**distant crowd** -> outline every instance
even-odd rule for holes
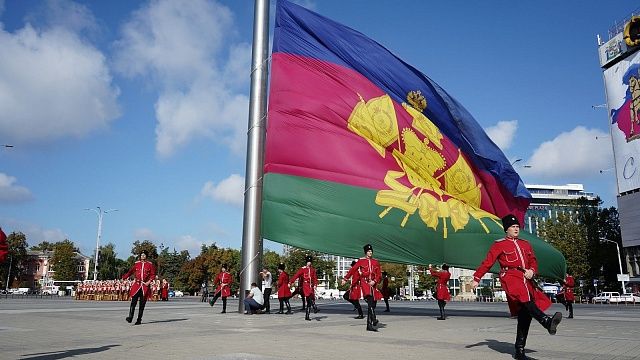
[[[117,279],[113,280],[97,280],[99,281],[87,280],[77,284],[75,288],[75,300],[81,300],[112,301],[129,301],[131,298],[130,292],[135,280],[128,280]],[[156,301],[167,301],[169,296],[169,284],[167,280],[157,278],[150,281],[151,295],[149,300]]]

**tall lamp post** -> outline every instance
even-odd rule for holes
[[[85,208],[84,210],[97,212],[98,220],[98,228],[97,233],[96,248],[94,266],[94,275],[93,280],[96,281],[97,279],[97,273],[98,259],[99,249],[101,237],[102,227],[102,223],[103,215],[110,212],[119,211],[116,209],[102,210],[99,205],[96,209],[90,208]]]
[[[603,238],[599,238],[600,242],[610,242],[615,244],[616,246],[618,257],[619,265],[620,275],[623,275],[622,264],[621,255],[618,243],[614,241],[607,239]],[[622,285],[622,293],[626,295],[626,290],[625,283],[622,279],[620,281]]]

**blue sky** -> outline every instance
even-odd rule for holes
[[[202,243],[237,248],[241,246],[244,175],[253,12],[252,0],[68,1],[0,0],[0,144],[13,144],[14,148],[0,148],[0,224],[7,232],[24,231],[30,245],[69,238],[87,255],[95,250],[97,215],[85,208],[119,209],[104,216],[102,243],[113,242],[120,257],[128,257],[133,241],[146,239],[196,255]],[[520,158],[532,168],[517,168],[526,183],[549,184],[584,183],[586,190],[599,194],[607,206],[615,206],[616,190],[611,149],[606,110],[592,107],[605,102],[602,74],[598,61],[596,33],[608,39],[607,30],[639,7],[629,1],[489,1],[364,1],[310,0],[297,2],[368,35],[432,78],[463,104],[512,160]],[[265,242],[267,248],[280,249],[278,244]],[[271,4],[273,21],[275,0]]]

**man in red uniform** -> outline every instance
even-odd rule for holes
[[[382,281],[382,286],[381,291],[385,304],[386,308],[383,312],[390,312],[389,303],[390,292],[389,285],[388,273],[384,270],[382,273],[383,280]]]
[[[437,320],[445,320],[446,318],[445,310],[446,302],[450,300],[450,295],[448,287],[448,282],[452,274],[448,271],[449,267],[446,263],[441,266],[442,271],[438,271],[429,264],[429,270],[432,276],[437,277],[436,293],[436,297],[440,311],[440,317],[437,318]]]
[[[214,287],[216,284],[218,285],[214,292],[214,296],[209,301],[210,306],[214,306],[215,303],[219,297],[222,297],[223,305],[223,309],[221,313],[226,313],[227,297],[231,296],[231,288],[232,278],[231,274],[227,270],[227,265],[223,264],[221,268],[221,272],[217,275],[214,281]]]
[[[359,259],[356,263],[345,276],[345,279],[349,279],[357,273],[359,274],[359,285],[368,307],[367,326],[367,331],[377,331],[377,327],[378,321],[375,312],[376,302],[383,298],[381,292],[377,289],[377,285],[382,279],[381,269],[378,260],[373,258],[373,250],[372,245],[368,244],[363,247],[365,253],[365,257]],[[343,280],[343,284],[347,281]]]
[[[287,310],[286,314],[292,314],[291,307],[289,301],[292,295],[290,290],[289,283],[289,276],[285,270],[285,264],[281,262],[278,266],[278,271],[279,275],[277,281],[277,293],[280,306],[279,310],[276,314],[283,314],[284,305],[286,305]]]
[[[150,262],[146,260],[148,255],[147,250],[142,250],[140,254],[140,260],[135,262],[132,268],[127,273],[122,276],[122,279],[127,279],[133,275],[134,279],[130,292],[131,302],[129,315],[126,319],[127,322],[131,323],[134,315],[136,304],[139,300],[139,308],[137,320],[134,325],[140,325],[146,303],[146,302],[152,294],[151,293],[150,284],[155,277],[156,270],[154,265]]]
[[[318,285],[316,269],[312,265],[312,257],[308,255],[305,257],[306,265],[300,268],[294,276],[289,280],[289,285],[292,285],[299,277],[302,281],[302,294],[306,299],[306,311],[305,320],[310,321],[310,310],[312,306],[315,314],[319,311],[315,303],[315,287]]]
[[[5,262],[8,255],[9,250],[8,247],[7,237],[1,227],[0,230],[0,263],[1,263]]]
[[[477,287],[482,277],[497,260],[501,267],[499,274],[502,286],[506,293],[511,315],[518,317],[517,333],[515,343],[514,359],[527,359],[525,352],[526,341],[532,317],[536,319],[551,335],[555,334],[558,325],[563,317],[559,311],[552,316],[547,316],[544,312],[552,303],[542,291],[535,287],[532,280],[538,269],[537,260],[530,244],[525,240],[518,238],[520,228],[517,218],[511,214],[502,218],[503,227],[506,233],[505,238],[496,240],[490,248],[486,257],[474,274],[473,288]]]
[[[351,282],[349,290],[348,289],[342,297],[349,302],[354,306],[354,310],[357,310],[358,315],[355,319],[364,319],[362,308],[358,300],[362,297],[362,294],[359,283],[359,273],[355,272],[351,277]],[[354,259],[351,263],[351,268],[357,263]]]
[[[574,289],[575,283],[574,279],[571,275],[567,274],[563,283],[564,304],[567,311],[569,311],[569,315],[568,318],[573,318],[573,304],[575,300]]]

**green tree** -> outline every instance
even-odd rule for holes
[[[129,268],[127,261],[117,258],[117,254],[115,250],[115,246],[112,242],[100,247],[98,265],[98,279],[100,280],[119,279]],[[94,259],[91,259],[90,265],[91,273],[89,277],[93,279]]]
[[[145,250],[149,253],[147,259],[155,264],[157,262],[158,254],[157,246],[152,242],[148,240],[144,240],[142,241],[136,240],[133,245],[131,252],[132,256],[129,257],[128,260],[129,265],[133,265],[139,255],[141,251]]]
[[[37,251],[53,251],[54,249],[55,244],[46,241],[42,241],[40,244],[33,246],[31,246],[30,250]]]
[[[587,225],[583,223],[579,223],[576,215],[572,215],[566,213],[559,213],[556,219],[548,219],[543,221],[539,229],[539,235],[546,240],[563,254],[567,263],[567,268],[575,278],[584,278],[588,276],[590,270],[588,260],[588,252],[586,251],[589,242],[587,236],[588,230]]]
[[[51,261],[54,279],[60,281],[68,281],[79,280],[79,276],[77,268],[78,264],[76,257],[76,252],[77,250],[73,242],[67,239],[63,241],[56,243],[54,247],[54,252]]]
[[[281,261],[281,257],[277,252],[270,250],[268,250],[264,252],[262,261],[263,267],[265,267],[271,272],[274,279],[277,277],[277,268]]]
[[[3,286],[7,283],[4,282],[9,278],[9,288],[14,287],[15,283],[19,280],[26,271],[27,248],[28,246],[26,236],[21,232],[13,232],[7,236],[7,240],[9,252],[7,257],[7,261],[4,263],[0,272]],[[10,275],[8,273],[10,267]]]
[[[390,263],[386,262],[381,262],[381,267],[382,271],[386,271],[388,273],[389,283],[389,287],[392,294],[398,294],[400,289],[407,285],[408,276],[407,273],[407,265],[405,264]]]
[[[160,279],[164,278],[171,284],[172,288],[183,289],[185,284],[180,281],[179,276],[181,270],[183,266],[190,258],[189,252],[185,249],[179,253],[174,249],[173,252],[169,252],[168,248],[163,248],[158,257],[158,272]]]

